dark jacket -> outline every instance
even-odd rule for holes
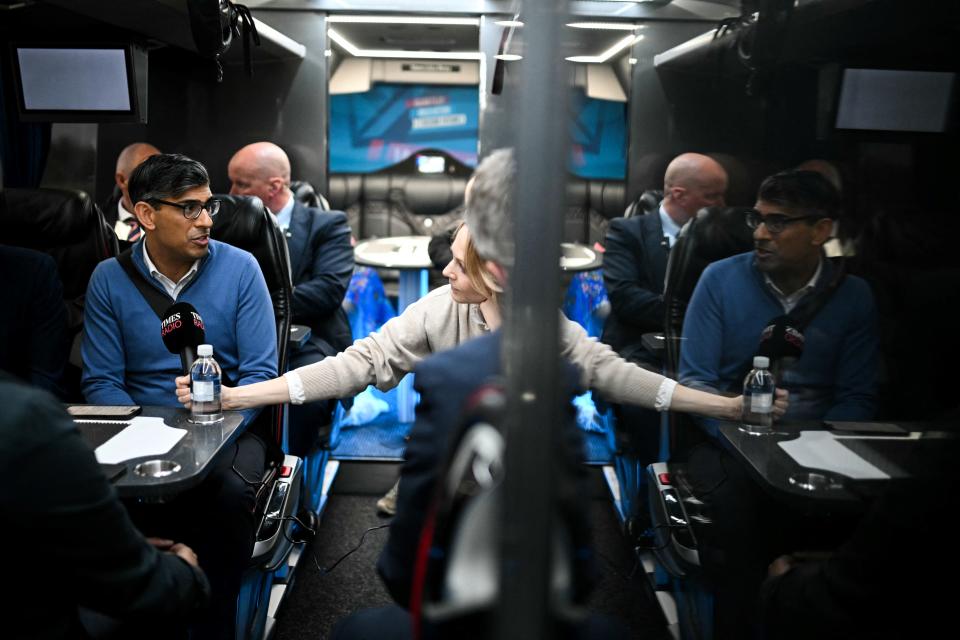
[[[0,545],[9,551],[5,560],[4,576],[15,581],[0,605],[4,620],[4,638],[81,638],[78,606],[124,621],[136,621],[147,632],[181,621],[207,602],[209,588],[204,574],[172,554],[159,552],[137,531],[72,420],[52,396],[18,383],[0,373],[0,473]],[[141,635],[130,628],[130,637]]]
[[[642,348],[641,337],[644,333],[663,331],[664,325],[663,289],[669,252],[668,240],[664,237],[660,216],[656,211],[642,216],[629,218],[618,218],[611,221],[606,238],[603,265],[604,281],[611,304],[611,310],[601,339],[626,359],[645,361],[649,359]]]
[[[349,322],[341,306],[354,270],[353,249],[350,242],[351,231],[344,213],[336,211],[323,211],[295,202],[290,225],[286,234],[290,258],[294,288],[293,303],[293,323],[310,326],[312,334],[311,340],[325,356],[336,354],[352,344]]]
[[[420,394],[416,422],[411,431],[401,472],[396,515],[391,525],[389,537],[378,561],[377,568],[388,590],[399,605],[409,605],[417,547],[429,508],[436,496],[438,478],[465,421],[464,410],[471,395],[482,385],[491,382],[500,373],[501,335],[499,331],[466,342],[454,349],[431,356],[415,368],[415,388]],[[561,369],[563,385],[566,390],[564,425],[555,426],[554,432],[564,436],[561,441],[567,482],[558,482],[558,496],[561,512],[578,549],[576,583],[578,597],[584,595],[589,587],[592,559],[588,545],[589,531],[578,502],[585,490],[582,485],[585,469],[582,463],[582,435],[574,424],[571,401],[579,375],[575,366],[568,363]]]

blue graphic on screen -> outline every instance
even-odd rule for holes
[[[627,120],[627,107],[626,103],[588,98],[582,88],[573,91],[573,121],[571,125],[571,151],[569,165],[570,171],[579,177],[587,179],[608,179],[623,180],[626,174]]]
[[[378,171],[408,158],[421,149],[430,148],[443,150],[469,166],[477,165],[479,95],[477,87],[377,83],[367,92],[331,96],[329,145],[331,173],[366,173]]]

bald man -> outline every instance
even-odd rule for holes
[[[117,160],[115,172],[115,188],[111,196],[104,204],[102,208],[106,222],[113,227],[121,245],[121,251],[137,240],[142,235],[142,231],[133,212],[134,207],[130,200],[128,189],[128,183],[133,170],[149,157],[160,154],[160,150],[148,143],[140,142],[135,142],[124,148],[120,153]]]
[[[354,269],[353,250],[350,242],[351,232],[345,213],[315,209],[296,201],[290,188],[291,166],[286,153],[278,146],[269,142],[258,142],[246,146],[235,153],[228,165],[228,174],[232,184],[230,194],[258,196],[276,217],[287,238],[294,286],[293,299],[293,322],[311,327],[311,339],[304,347],[291,353],[290,368],[304,366],[340,352],[353,342],[347,317],[341,306]],[[321,425],[329,424],[335,401],[290,406],[289,453],[303,457],[310,451],[319,439]]]
[[[703,207],[723,206],[728,177],[722,166],[710,157],[695,153],[684,153],[671,161],[666,170],[664,181],[664,197],[657,213],[625,219],[612,220],[606,237],[603,274],[612,309],[601,338],[626,359],[653,365],[654,359],[641,345],[641,334],[663,330],[664,312],[662,297],[668,254],[681,227]]]

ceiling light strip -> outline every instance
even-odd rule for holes
[[[421,16],[395,16],[351,15],[331,15],[326,18],[329,23],[359,24],[419,24],[463,26],[479,26],[479,18],[464,18]]]
[[[380,58],[411,59],[458,60],[480,60],[483,55],[479,52],[450,52],[416,51],[377,49],[372,50],[360,49],[354,45],[335,29],[328,28],[329,37],[351,55],[355,57]]]
[[[634,31],[632,30],[643,28],[643,25],[636,25],[628,23],[604,22],[575,22],[566,24],[567,27],[579,29],[606,30],[611,30]]]
[[[604,52],[596,56],[571,56],[566,58],[567,61],[575,62],[579,63],[598,64],[604,63],[621,51],[644,39],[644,35],[635,35],[626,36]]]

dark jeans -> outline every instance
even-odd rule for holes
[[[265,446],[258,437],[245,432],[234,445],[226,449],[211,463],[213,467],[202,483],[165,504],[142,504],[127,500],[126,506],[138,528],[147,536],[167,538],[186,544],[194,550],[211,586],[211,607],[192,627],[193,639],[222,638],[235,637],[236,607],[243,572],[249,564],[255,540],[256,526],[254,519],[256,495],[265,466]]]

